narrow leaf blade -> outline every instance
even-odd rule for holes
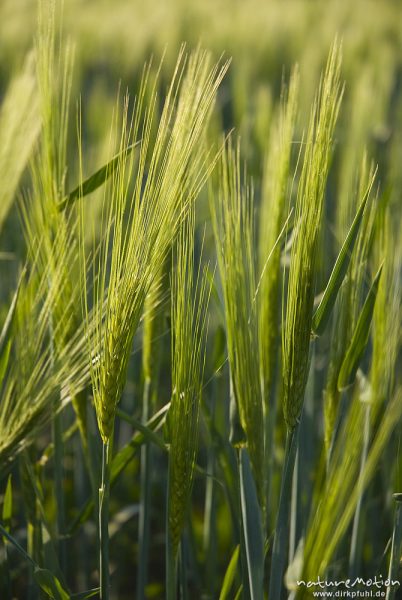
[[[382,270],[382,264],[375,277],[368,293],[357,323],[354,333],[340,370],[338,378],[338,388],[340,391],[352,384],[354,380],[360,362],[369,339],[369,333],[380,279]]]
[[[59,580],[49,570],[45,569],[37,568],[34,572],[34,577],[35,581],[39,586],[48,596],[54,600],[70,600],[70,595],[63,587]]]
[[[69,207],[80,197],[88,195],[103,185],[112,175],[116,169],[122,157],[127,158],[130,153],[139,142],[136,143],[129,146],[124,150],[113,158],[68,194],[59,204],[59,211],[62,211]]]
[[[84,592],[78,593],[71,595],[71,600],[86,600],[98,594],[99,594],[100,588],[98,587],[99,588],[94,588],[90,590],[88,590]]]
[[[2,383],[5,375],[9,360],[11,345],[11,340],[9,340],[3,349],[3,350],[0,355],[0,387]]]
[[[8,478],[4,499],[2,513],[2,518],[4,526],[8,533],[10,531],[10,527],[12,515],[12,506],[13,502],[12,497],[12,475],[10,474]]]
[[[237,570],[238,561],[240,552],[240,547],[241,546],[237,545],[233,553],[224,577],[223,583],[220,594],[219,600],[226,600],[230,597],[230,593],[233,586]]]
[[[7,345],[10,339],[10,334],[13,322],[17,304],[19,293],[26,269],[24,268],[19,278],[18,284],[12,300],[4,323],[0,335],[0,358],[2,358],[4,353],[7,349]]]
[[[239,452],[240,469],[240,489],[242,516],[245,542],[251,600],[263,600],[264,557],[264,548],[262,534],[262,526],[261,513],[257,497],[257,492],[251,469],[250,462],[246,448],[242,448]]]
[[[321,300],[313,316],[312,329],[316,335],[321,335],[326,327],[340,288],[348,269],[353,250],[358,234],[373,181],[371,182],[351,226],[337,258]]]
[[[10,543],[11,543],[21,556],[29,562],[36,568],[37,566],[34,560],[27,553],[24,549],[18,542],[7,530],[4,526],[0,524],[0,534]]]
[[[111,465],[111,470],[110,477],[112,485],[126,466],[136,454],[141,445],[145,443],[147,439],[142,431],[137,431],[130,440],[113,458]],[[167,404],[146,423],[146,427],[152,431],[158,431],[164,424],[167,412],[169,408],[169,404]]]

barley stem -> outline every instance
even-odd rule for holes
[[[280,600],[281,594],[289,534],[289,527],[290,505],[294,467],[295,463],[298,438],[299,425],[297,422],[295,427],[287,431],[284,463],[283,468],[280,494],[278,514],[274,538],[272,556],[269,590],[269,596],[270,600]]]
[[[400,585],[393,585],[394,581],[398,580],[399,565],[402,548],[402,494],[394,494],[394,498],[396,502],[396,505],[394,521],[394,528],[392,541],[391,554],[388,578],[390,580],[390,584],[387,589],[386,600],[394,600],[397,589],[400,589]]]
[[[139,600],[145,599],[145,588],[147,580],[147,570],[149,547],[150,517],[149,518],[150,488],[151,460],[150,452],[151,450],[150,444],[147,440],[141,449],[141,491],[139,517],[139,548],[138,561],[137,584],[137,596]],[[143,398],[143,412],[142,416],[144,425],[145,425],[149,417],[150,396],[152,387],[150,379],[146,379],[144,383]]]
[[[216,577],[217,553],[216,524],[216,493],[214,477],[216,469],[214,448],[212,444],[208,446],[207,461],[207,471],[210,476],[206,481],[204,508],[203,546],[205,558],[205,574],[206,588],[212,591]],[[212,404],[211,409],[211,417],[213,425],[215,426],[215,406],[217,381],[213,380]]]
[[[266,484],[266,511],[265,520],[266,530],[269,532],[274,525],[275,514],[271,511],[273,492],[273,479],[275,467],[274,461],[275,445],[275,429],[278,411],[278,394],[275,393],[276,385],[276,377],[274,377],[274,381],[271,383],[268,402],[269,406],[268,410],[265,415],[265,463],[267,471]]]
[[[168,478],[166,510],[166,546],[165,550],[166,554],[165,556],[166,570],[166,593],[165,591],[166,600],[176,600],[177,596],[177,557],[173,542],[173,538],[171,534],[169,524],[170,504],[171,500],[170,485],[171,478],[170,474],[171,468],[171,463],[169,459],[168,474]]]
[[[178,558],[179,576],[179,580],[180,600],[189,600],[188,596],[187,583],[187,555],[186,540],[184,535],[180,545],[180,552]]]
[[[300,468],[300,452],[298,448],[296,452],[295,461],[293,472],[291,488],[290,509],[289,532],[289,541],[288,562],[291,563],[296,552],[298,537],[298,513],[297,515],[298,507],[298,492],[300,476],[299,470]]]
[[[54,462],[55,476],[55,496],[57,508],[57,535],[58,533],[57,545],[61,569],[65,572],[66,566],[66,557],[65,544],[63,538],[65,528],[64,507],[63,478],[63,435],[62,414],[57,414],[57,406],[55,406],[52,425],[53,425]]]
[[[167,511],[166,518],[166,600],[176,600],[177,596],[177,568],[176,570],[177,562],[175,552],[173,546],[173,541],[169,529],[169,503],[170,494],[168,489]]]
[[[243,577],[243,585],[246,591],[246,597],[250,597],[251,600],[263,600],[264,558],[264,553],[262,517],[262,512],[258,503],[257,494],[257,489],[252,475],[251,464],[247,449],[244,447],[237,450],[239,480],[240,502],[242,525],[242,541],[241,546]]]
[[[101,600],[108,600],[110,583],[109,578],[109,537],[108,532],[109,510],[110,474],[110,463],[109,459],[110,449],[110,441],[102,443],[102,467],[101,486],[99,490],[99,541],[100,549],[99,560],[100,582],[100,596]]]

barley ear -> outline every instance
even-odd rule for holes
[[[333,141],[333,136],[342,96],[342,87],[340,83],[341,52],[339,45],[336,41],[330,53],[324,74],[313,106],[306,138],[305,154],[297,193],[295,221],[295,238],[292,247],[286,309],[286,318],[283,330],[282,343],[283,366],[282,370],[284,387],[283,400],[284,418],[289,431],[295,427],[300,417],[309,367],[309,353],[315,286],[316,260],[327,176],[329,168]]]
[[[173,389],[169,419],[171,438],[169,461],[168,524],[174,557],[177,552],[187,513],[192,486],[198,433],[198,424],[205,358],[206,324],[210,288],[205,275],[199,272],[194,282],[194,235],[195,217],[194,210],[191,210],[179,233],[175,253],[176,268],[172,277],[172,383]]]

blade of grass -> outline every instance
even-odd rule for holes
[[[71,597],[70,593],[65,590],[59,580],[49,570],[40,568],[36,568],[34,571],[34,578],[39,587],[53,600],[69,600]]]
[[[10,474],[8,478],[7,483],[6,490],[4,496],[2,512],[2,520],[4,524],[5,529],[9,532],[11,523],[13,502],[12,485],[12,474]]]
[[[145,425],[140,421],[134,417],[128,415],[123,411],[117,407],[116,412],[116,416],[117,416],[134,427],[136,429],[143,434],[147,441],[151,442],[158,447],[164,451],[168,450],[167,449],[166,445],[161,437],[156,434],[149,426],[150,425]],[[167,413],[168,408],[166,408]]]
[[[78,199],[92,193],[104,184],[113,174],[121,162],[121,160],[127,158],[131,152],[140,142],[136,142],[128,146],[114,157],[107,163],[86,179],[78,186],[69,193],[67,195],[58,205],[58,210],[61,211],[71,207]]]
[[[29,562],[32,566],[36,568],[37,566],[36,562],[32,558],[24,549],[12,535],[0,523],[0,532],[5,539],[16,548],[20,555]]]
[[[5,320],[0,334],[0,359],[3,364],[3,360],[7,365],[7,360],[3,358],[3,355],[8,353],[7,347],[10,341],[10,337],[11,331],[15,316],[18,298],[21,287],[26,272],[26,268],[25,266],[18,280],[17,287],[12,300]],[[0,384],[2,379],[0,375]],[[3,368],[5,372],[5,368],[3,367]]]
[[[347,272],[355,244],[359,231],[367,201],[370,195],[376,173],[375,172],[351,226],[337,258],[321,300],[313,316],[312,327],[313,332],[317,335],[321,335],[326,327],[336,300],[339,289]]]
[[[263,532],[261,511],[257,497],[257,492],[251,469],[250,460],[246,449],[242,448],[238,450],[240,495],[242,516],[242,523],[244,534],[250,595],[252,600],[263,600],[264,595],[263,591],[264,569],[264,555]]]
[[[2,512],[2,521],[7,532],[10,532],[11,523],[13,507],[12,480],[12,474],[10,474],[7,481],[6,490],[4,496]],[[3,538],[5,549],[5,561],[0,567],[2,575],[1,580],[1,585],[0,589],[11,598],[12,593],[10,572],[9,553],[8,543],[7,539]]]
[[[382,270],[382,265],[381,265],[373,281],[358,319],[349,347],[347,351],[340,370],[338,380],[338,387],[339,391],[352,384],[355,378],[358,367],[369,340],[370,327],[373,316],[376,298]]]
[[[401,586],[401,582],[399,581],[400,565],[400,559],[402,551],[402,494],[394,494],[394,499],[396,504],[395,508],[394,525],[391,550],[388,578],[390,584],[387,589],[386,600],[394,600],[396,597],[396,592]]]
[[[228,600],[230,597],[230,593],[234,584],[237,572],[238,565],[240,552],[240,545],[237,545],[233,553],[228,566],[226,570],[222,586],[219,597],[219,600]]]
[[[93,589],[78,593],[73,594],[70,596],[70,600],[86,600],[98,594],[99,594],[99,588],[93,588]]]
[[[99,588],[93,588],[93,589],[78,593],[73,594],[70,596],[70,600],[86,600],[98,594],[99,594]]]
[[[273,600],[279,600],[281,597],[281,591],[283,587],[283,580],[287,551],[290,510],[290,505],[292,493],[292,482],[298,442],[298,432],[299,426],[297,423],[294,429],[287,431],[285,453],[282,476],[278,512],[272,551],[271,567],[269,585],[269,598]]]

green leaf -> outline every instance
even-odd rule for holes
[[[388,575],[388,580],[391,582],[399,582],[396,584],[391,584],[388,589],[387,592],[386,600],[394,600],[397,596],[398,592],[400,598],[400,579],[399,575],[400,571],[400,561],[402,550],[402,513],[401,494],[393,494],[394,499],[396,502],[396,506],[394,520],[394,525],[392,539],[390,561]]]
[[[15,293],[12,300],[4,323],[0,335],[0,384],[3,377],[7,366],[8,360],[10,340],[10,334],[14,318],[18,298],[20,289],[26,270],[25,266],[19,279]]]
[[[249,585],[251,600],[263,600],[264,558],[264,547],[262,535],[262,524],[261,513],[257,497],[257,492],[252,472],[247,450],[243,447],[239,452],[240,494],[245,547],[246,551]]]
[[[111,482],[117,479],[120,474],[125,468],[129,462],[133,459],[141,445],[147,441],[143,433],[137,431],[132,438],[114,457],[111,466]]]
[[[349,346],[342,364],[338,378],[338,390],[342,390],[352,384],[355,378],[356,372],[366,347],[369,339],[369,333],[380,279],[382,270],[382,265],[381,265],[374,279],[365,301]]]
[[[27,553],[24,549],[7,530],[8,529],[4,528],[0,523],[0,532],[7,541],[11,543],[23,558],[30,562],[33,567],[36,569],[37,565],[33,559]]]
[[[139,142],[131,145],[111,159],[111,160],[83,182],[67,195],[59,204],[59,211],[63,211],[70,206],[80,197],[86,196],[102,186],[105,181],[114,173],[122,157],[127,158],[134,147],[138,145]]]
[[[98,587],[99,588],[94,588],[90,590],[88,590],[84,592],[73,594],[70,597],[71,600],[85,600],[99,594],[100,588]]]
[[[12,515],[12,475],[10,474],[8,478],[6,489],[4,497],[2,513],[2,520],[4,524],[5,529],[9,532],[10,531],[10,527]]]
[[[224,577],[222,588],[220,593],[219,600],[226,600],[230,597],[229,595],[234,583],[235,578],[237,570],[238,561],[240,552],[240,547],[241,546],[237,545],[233,553]]]
[[[35,581],[41,589],[47,593],[49,597],[55,600],[70,600],[71,595],[62,585],[57,577],[49,570],[40,568],[37,564],[24,549],[6,529],[6,528],[0,525],[0,532],[16,549],[21,555],[25,559],[34,567],[34,577]]]
[[[243,585],[241,584],[234,598],[234,600],[241,600],[243,593]]]
[[[2,383],[5,375],[9,360],[11,345],[11,340],[8,340],[8,341],[0,355],[0,387]]]
[[[111,483],[112,485],[122,471],[135,455],[138,449],[147,439],[143,431],[140,432],[136,432],[132,438],[113,458],[111,466],[111,471],[110,475]],[[168,411],[170,404],[167,404],[146,423],[147,428],[152,431],[157,431],[162,426],[165,421],[166,413]]]
[[[161,437],[157,435],[154,431],[140,421],[134,417],[117,408],[116,411],[116,415],[121,419],[130,424],[141,433],[143,434],[147,441],[153,443],[161,449],[165,451],[167,450],[166,446],[163,441]]]
[[[373,181],[372,181],[365,195],[351,226],[337,258],[321,300],[313,316],[312,327],[313,332],[317,335],[322,334],[328,322],[330,315],[335,303],[338,292],[348,269],[353,250],[358,234]]]
[[[247,440],[246,434],[243,427],[242,427],[238,405],[236,398],[235,393],[233,389],[232,379],[231,378],[230,393],[229,420],[230,422],[229,440],[232,445],[236,448],[240,448],[246,444]]]
[[[215,283],[215,270],[213,271],[207,266],[205,269],[205,274],[210,286],[211,292],[211,296],[215,303],[215,305],[218,311],[221,322],[225,324],[225,314],[223,300],[221,297],[217,287]]]
[[[226,359],[225,355],[226,343],[226,336],[225,331],[222,325],[218,325],[216,329],[213,342],[212,359],[212,364],[214,372],[219,372]]]
[[[34,571],[34,577],[35,581],[40,587],[48,596],[54,600],[70,600],[70,595],[65,589],[57,578],[50,571],[46,569],[36,568]]]

